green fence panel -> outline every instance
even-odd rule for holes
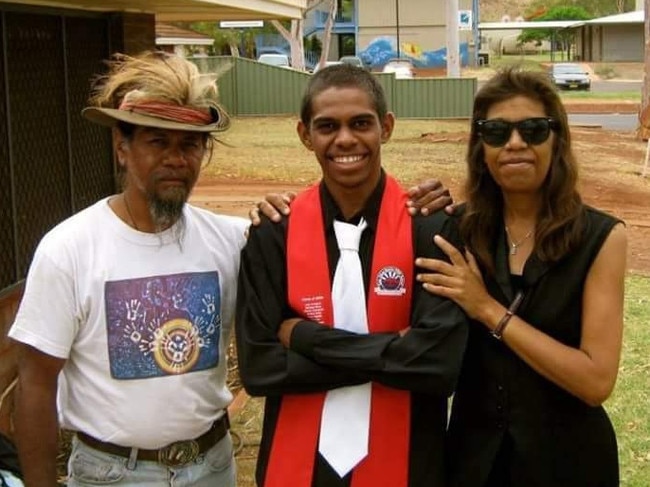
[[[394,86],[397,81],[392,73],[377,73],[375,75],[384,90],[388,108],[390,112],[395,112]]]
[[[238,115],[261,115],[298,114],[299,110],[301,97],[306,87],[310,74],[306,72],[301,72],[291,69],[262,64],[246,59],[238,59],[236,72],[238,96],[237,103]]]
[[[434,118],[438,119],[453,118],[466,118],[471,117],[473,100],[477,85],[477,80],[473,78],[456,79],[452,78],[422,78],[420,79],[396,79],[393,85],[393,98],[394,102],[393,109],[396,115],[401,118]]]
[[[219,98],[220,102],[229,114],[233,116],[238,115],[237,110],[237,100],[236,73],[236,62],[232,61],[236,58],[224,57],[208,57],[204,58],[190,58],[197,66],[200,72],[204,74],[215,73],[218,77],[218,82]]]
[[[221,56],[208,58],[192,58],[202,73],[221,73],[218,83],[221,102],[231,115],[237,116],[252,115],[298,115],[302,95],[312,74],[274,66],[265,65],[249,59]],[[396,79],[393,74],[375,74],[386,94],[388,108],[401,118],[467,118],[471,116],[473,100],[477,87],[477,80],[473,78],[432,78]]]

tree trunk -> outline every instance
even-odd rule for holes
[[[290,48],[291,65],[295,70],[305,70],[304,57],[303,26],[303,19],[293,19],[291,22],[291,31],[289,31],[277,20],[272,20],[271,23],[282,36],[289,44]]]
[[[331,33],[333,26],[337,10],[337,0],[330,0],[330,6],[327,19],[324,30],[323,46],[320,59],[318,65],[319,69],[323,67],[328,58],[331,41]]]
[[[291,25],[292,40],[290,43],[292,62],[293,67],[302,71],[305,70],[304,40],[303,33],[303,20],[292,20]]]
[[[324,0],[307,0],[306,8],[303,12],[303,19],[293,19],[291,22],[291,29],[289,32],[277,19],[270,22],[289,44],[290,48],[290,52],[291,64],[294,69],[301,70],[305,70],[304,47],[304,41],[303,37],[304,27],[303,21],[306,13],[318,6]]]

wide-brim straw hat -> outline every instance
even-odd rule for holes
[[[186,122],[139,112],[135,108],[125,109],[104,108],[96,107],[88,107],[82,110],[82,116],[92,122],[109,127],[113,127],[119,122],[124,122],[138,126],[149,127],[173,130],[200,132],[221,132],[227,130],[230,125],[230,118],[225,110],[218,106],[213,106],[209,108],[212,121],[206,124]]]

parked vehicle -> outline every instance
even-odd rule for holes
[[[342,64],[342,62],[338,61],[326,61],[323,66],[319,68],[320,65],[318,63],[314,68],[313,73],[315,73],[325,68],[333,65]]]
[[[573,89],[590,91],[591,86],[591,81],[589,73],[586,72],[581,65],[574,63],[557,63],[552,65],[549,70],[549,73],[554,84],[560,89]]]
[[[384,66],[382,72],[385,73],[393,73],[395,77],[399,79],[409,79],[415,77],[415,71],[414,66],[411,60],[403,58],[395,58],[388,61]]]
[[[263,64],[271,65],[286,68],[291,68],[288,55],[283,54],[279,54],[265,53],[267,54],[262,54],[258,57],[257,61]]]
[[[342,56],[339,60],[339,62],[365,68],[365,66],[362,60],[357,56]]]

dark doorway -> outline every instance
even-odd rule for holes
[[[355,34],[338,34],[338,44],[339,56],[351,56],[356,55],[356,49]]]

